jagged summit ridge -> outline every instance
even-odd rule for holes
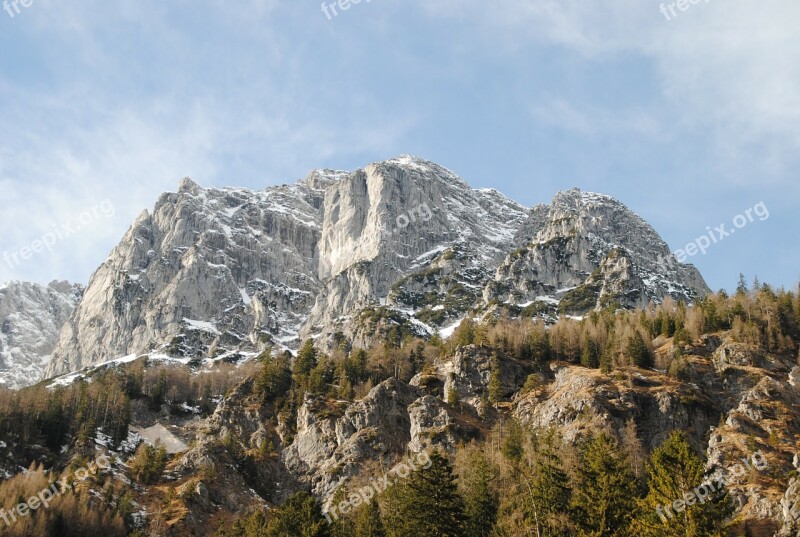
[[[666,296],[689,302],[710,291],[694,266],[678,264],[667,245],[647,222],[616,199],[606,195],[582,191],[575,188],[555,194],[551,205],[535,206],[517,237],[520,248],[507,257],[498,268],[493,284],[487,289],[487,296],[499,293],[509,300],[529,303],[542,297],[560,299],[571,291],[574,298],[579,298],[577,310],[617,303],[624,307],[644,306],[651,301],[659,302]]]
[[[581,302],[588,310],[615,299],[622,306],[660,299],[667,294],[686,301],[705,292],[705,284],[694,268],[673,263],[667,246],[645,221],[611,197],[572,190],[557,194],[552,204],[526,208],[493,189],[474,189],[449,169],[417,157],[405,155],[353,171],[315,170],[296,183],[256,191],[240,188],[203,188],[187,177],[179,182],[178,191],[161,195],[152,211],[144,211],[89,281],[86,293],[62,332],[45,375],[54,376],[130,354],[159,353],[203,360],[236,359],[256,354],[268,346],[296,348],[302,338],[313,337],[324,343],[340,332],[362,346],[372,343],[381,326],[365,325],[363,311],[393,310],[394,321],[377,324],[401,323],[402,329],[428,335],[491,303],[526,303],[544,297],[556,304],[570,288],[597,287],[596,300]]]

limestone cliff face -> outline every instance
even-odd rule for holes
[[[550,299],[566,299],[563,310],[576,313],[615,303],[623,307],[645,306],[651,300],[659,302],[667,295],[679,300],[689,301],[710,291],[694,266],[678,264],[668,246],[644,220],[611,197],[573,189],[556,195],[551,206],[535,206],[517,237],[520,248],[511,253],[498,268],[494,280],[486,287],[485,298],[498,297],[518,303],[529,303]]]
[[[205,190],[187,179],[181,182],[178,192],[162,195],[152,213],[144,212],[92,277],[82,301],[64,329],[46,373],[51,376],[133,353],[142,353],[167,347],[198,357],[208,357],[216,347],[254,351],[271,339],[294,338],[320,288],[315,269],[316,250],[320,235],[323,192],[302,184],[255,192],[241,189]]]
[[[576,313],[612,304],[628,307],[671,296],[689,301],[707,290],[695,268],[678,264],[651,227],[613,198],[574,190],[557,195],[552,204],[528,210],[493,189],[474,190],[449,170],[418,158],[403,156],[350,173],[319,169],[297,184],[254,191],[233,188],[205,189],[185,178],[176,192],[162,195],[152,211],[144,211],[91,279],[82,300],[63,329],[44,375],[55,376],[131,354],[161,353],[193,360],[236,359],[255,355],[268,346],[296,349],[302,339],[313,337],[325,345],[341,332],[358,346],[369,347],[379,326],[424,336],[460,321],[469,311],[502,302],[565,301],[564,312]]]
[[[13,282],[0,286],[0,385],[14,389],[33,384],[38,381],[58,339],[59,331],[74,309],[83,291],[80,285],[54,281],[46,286],[31,283]]]

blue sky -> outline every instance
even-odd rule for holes
[[[261,187],[295,181],[317,167],[353,169],[406,152],[450,167],[475,187],[494,187],[527,206],[549,201],[557,191],[575,186],[616,196],[649,221],[675,250],[687,243],[763,201],[770,218],[754,221],[692,260],[713,288],[733,288],[739,273],[792,288],[800,277],[797,173],[800,150],[800,5],[794,0],[775,0],[767,9],[750,0],[701,1],[667,19],[657,2],[646,0],[365,0],[329,20],[317,0],[156,0],[76,1],[35,0],[12,17],[0,10],[0,246],[0,253],[16,252],[58,228],[63,235],[51,248],[18,263],[0,259],[0,279],[87,281],[136,216],[186,175],[203,185]]]

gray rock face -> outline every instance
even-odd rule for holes
[[[575,191],[558,194],[552,205],[527,209],[492,189],[474,190],[446,168],[408,155],[351,172],[317,170],[296,184],[256,192],[243,189],[204,189],[185,178],[176,192],[162,195],[151,212],[144,211],[91,279],[82,300],[62,332],[44,375],[55,376],[131,354],[158,353],[203,360],[254,355],[270,345],[294,349],[307,336],[328,344],[339,331],[359,346],[368,347],[375,338],[374,325],[364,326],[362,312],[386,309],[372,319],[391,317],[383,326],[402,325],[407,332],[424,336],[461,320],[470,310],[494,301],[531,301],[544,294],[553,302],[565,295],[564,287],[580,287],[578,305],[588,310],[612,302],[628,307],[670,295],[689,300],[707,289],[694,267],[678,265],[654,230],[614,199]],[[510,251],[526,243],[524,250]]]
[[[67,320],[78,302],[83,290],[80,285],[54,281],[47,286],[32,283],[12,282],[0,286],[0,384],[9,388],[16,389],[33,384],[38,381],[56,343],[60,329]]]
[[[528,305],[538,300],[565,299],[566,312],[578,313],[616,303],[623,307],[645,306],[649,301],[659,302],[666,296],[689,302],[710,291],[695,267],[678,263],[665,243],[650,225],[614,198],[573,189],[556,195],[550,207],[535,206],[515,239],[522,246],[510,254],[498,268],[494,279],[483,294],[488,301],[493,297]]]
[[[322,192],[311,187],[326,178],[315,175],[303,183],[256,192],[240,189],[205,190],[185,178],[176,193],[163,194],[152,213],[144,212],[90,280],[85,296],[64,330],[45,374],[52,375],[75,370],[125,355],[161,349],[203,358],[212,355],[217,346],[255,351],[272,339],[292,341],[307,315],[321,286],[316,276],[316,249],[320,236]]]
[[[402,453],[413,439],[409,432],[412,428],[408,407],[419,397],[416,389],[398,380],[390,379],[374,387],[364,399],[350,403],[342,402],[340,408],[332,408],[324,402],[308,396],[298,411],[296,427],[297,432],[292,443],[282,454],[283,461],[290,473],[300,481],[309,484],[314,492],[324,498],[330,496],[341,481],[358,474],[365,461],[391,461],[394,456]]]

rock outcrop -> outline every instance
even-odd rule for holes
[[[75,307],[83,291],[80,285],[54,281],[47,286],[32,283],[12,282],[0,286],[0,384],[6,387],[15,389],[36,383],[40,378],[58,339],[60,329],[68,319]]]

